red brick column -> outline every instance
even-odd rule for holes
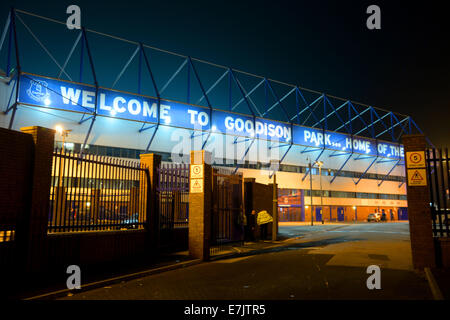
[[[157,189],[156,191],[158,180],[158,173],[157,169],[160,167],[161,161],[161,156],[154,154],[141,154],[140,157],[141,164],[148,169],[149,175],[148,183],[143,181],[147,179],[143,175],[141,183],[147,183],[147,190],[146,194],[139,192],[146,199],[141,199],[139,202],[145,206],[146,218],[146,229],[148,233],[148,241],[151,251],[156,252],[159,246],[159,211]]]
[[[27,255],[26,256],[26,271],[35,272],[45,271],[47,264],[47,231],[49,215],[49,206],[51,179],[51,172],[53,160],[54,140],[55,131],[53,130],[37,126],[21,128],[21,131],[32,135],[34,144],[34,150],[33,169],[31,185],[31,205],[28,217],[24,217],[24,228],[27,229],[27,239],[25,242]]]
[[[204,260],[209,260],[210,256],[211,219],[212,181],[212,167],[208,164],[209,160],[210,154],[203,150],[204,151],[191,151],[191,165],[198,164],[203,166],[203,192],[192,192],[192,186],[190,186],[189,203],[189,252],[192,257]],[[190,183],[192,185],[192,179]]]
[[[425,267],[434,267],[436,264],[434,240],[432,233],[432,222],[430,206],[429,186],[410,186],[407,180],[407,189],[408,211],[412,256],[414,268],[422,269]],[[416,151],[425,151],[426,147],[425,135],[406,135],[401,138],[404,145],[405,157],[405,162],[407,162],[407,152]],[[408,175],[406,171],[406,177],[408,181]],[[406,169],[407,163],[404,164]]]

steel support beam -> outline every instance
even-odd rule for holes
[[[0,39],[0,51],[2,50],[5,39],[7,34],[10,29],[11,17],[11,12],[9,12],[8,15],[5,25],[4,29],[3,30],[2,35]]]
[[[363,173],[362,173],[357,182],[355,182],[355,185],[357,185],[366,174],[368,171],[377,160],[378,158],[378,156],[375,157],[375,158]]]
[[[282,105],[282,100],[283,100],[292,93],[295,89],[296,88],[294,88],[286,95],[280,100],[269,81],[265,78],[264,79],[267,85],[270,90],[272,95],[276,100],[277,101],[275,105],[271,107],[271,108],[278,104],[280,105],[289,123],[292,123],[286,110],[283,104]],[[268,112],[272,109],[269,109],[263,116]]]
[[[340,174],[347,163],[353,155],[353,151],[349,156],[344,162],[338,170],[333,177],[330,182],[330,184],[334,182],[334,181],[339,175]]]
[[[111,87],[113,89],[122,76],[124,72],[125,72],[128,67],[133,60],[136,55],[140,50],[140,46],[138,45],[133,53],[129,59],[125,64],[123,68],[121,70],[113,83]]]
[[[302,179],[302,183],[305,180],[309,173],[311,169],[312,168],[308,168],[305,174]],[[320,153],[317,157],[315,161],[313,163],[317,162],[319,160],[325,149],[326,148],[323,148]]]
[[[219,79],[206,91],[206,94],[209,94],[220,82],[228,73],[230,71],[226,70],[224,74],[223,73],[221,77],[217,78]],[[198,104],[205,98],[205,95],[201,95],[203,96],[195,103]]]
[[[19,56],[19,51],[17,37],[16,19],[15,21],[16,14],[14,8],[12,8],[10,14],[11,18],[11,22],[10,29],[14,32],[12,32],[14,39],[15,52],[16,62],[17,77],[16,94],[15,98],[16,97],[14,105],[10,121],[8,128],[9,129],[11,130],[13,125],[15,114],[17,110],[18,100],[17,102],[20,84],[21,72],[21,66]]]
[[[378,185],[379,188],[381,185],[385,180],[392,172],[399,164],[401,160],[398,160],[395,165],[391,168],[387,174],[383,177]]]
[[[80,31],[80,32],[74,43],[74,44],[71,49],[65,61],[59,74],[58,75],[58,79],[60,79],[62,75],[62,74],[66,67],[71,57],[72,56],[75,49],[79,42],[82,37],[82,31]]]
[[[179,67],[175,72],[169,79],[166,83],[161,89],[159,92],[161,94],[163,93],[168,86],[178,74],[188,62],[188,58],[186,58],[181,64]]]
[[[80,151],[80,157],[82,156],[89,137],[95,121],[96,120],[98,104],[98,90],[99,86],[98,83],[95,69],[92,56],[90,49],[88,40],[86,34],[85,28],[83,26],[82,28],[83,36],[85,43],[91,69],[91,70],[94,80],[96,90],[95,93],[95,106],[91,124],[90,125],[83,144]]]
[[[242,158],[241,157],[241,162],[244,161],[245,158],[253,144],[256,139],[257,138],[253,138],[250,144],[246,150]],[[240,166],[240,164],[238,163],[233,173],[234,174],[236,174]]]
[[[71,81],[73,81],[71,77],[67,74],[58,62],[54,57],[43,44],[39,39],[25,23],[20,17],[19,15],[15,14],[15,15],[24,26],[31,35],[35,40],[47,54],[51,59],[58,67],[69,79]]]
[[[252,93],[259,87],[264,83],[264,78],[263,80],[259,82],[256,86],[247,93],[246,94],[244,99],[244,97],[239,100],[231,109],[232,110],[233,110],[241,103],[246,99],[249,98]]]

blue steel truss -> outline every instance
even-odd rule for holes
[[[12,127],[18,104],[18,83],[22,72],[17,19],[21,24],[23,33],[29,34],[57,67],[57,78],[65,77],[72,82],[75,75],[67,69],[79,45],[80,53],[78,81],[83,83],[84,69],[84,55],[87,54],[93,82],[97,92],[99,87],[98,74],[103,73],[94,67],[94,55],[92,51],[95,41],[88,41],[88,37],[99,37],[129,45],[132,50],[131,56],[123,64],[110,88],[123,85],[122,79],[127,76],[125,83],[137,82],[136,93],[156,96],[158,100],[157,124],[143,123],[138,133],[153,129],[146,150],[149,151],[160,126],[160,99],[166,99],[191,104],[193,100],[198,105],[208,107],[211,118],[213,108],[243,113],[252,117],[255,125],[257,116],[285,122],[305,126],[375,139],[381,139],[398,143],[403,134],[423,133],[411,117],[401,114],[309,89],[275,80],[188,56],[153,47],[142,43],[99,32],[82,27],[81,30],[67,30],[65,23],[18,9],[11,8],[0,41],[0,52],[7,49],[6,75],[14,85],[5,113],[12,112],[9,128]],[[48,46],[54,46],[53,50],[63,45],[59,39],[45,45],[27,23],[25,17],[58,26],[71,34],[77,34],[75,42],[66,44],[70,51],[63,63],[59,62],[56,56]],[[91,121],[82,147],[83,151],[95,122],[97,114],[97,95],[95,95],[95,110],[88,118],[84,113],[79,123]],[[335,152],[329,157],[348,155],[331,182],[332,183],[354,154],[352,150],[347,152]],[[315,162],[323,155],[325,148],[306,147],[301,153],[320,151]],[[269,147],[276,148],[288,147],[281,158],[281,164],[292,147],[291,143]],[[256,138],[240,140],[235,139],[235,143],[251,141],[244,153],[244,159]],[[201,145],[204,149],[213,131],[211,127],[206,130],[206,138]],[[126,72],[137,58],[138,69],[130,75]],[[375,158],[355,183],[359,182],[379,157]],[[401,162],[397,161],[394,166],[381,181],[380,185]],[[187,96],[173,98],[174,93],[185,92]],[[149,83],[152,92],[144,88],[145,82]],[[53,76],[46,69],[41,75]],[[164,74],[166,70],[175,70],[171,75]],[[370,157],[357,156],[355,160],[365,159]],[[147,72],[147,78],[143,74],[143,70]],[[184,72],[186,77],[180,82]],[[16,59],[11,58],[14,51]],[[303,179],[309,174],[309,168]],[[173,89],[175,80],[178,84]],[[195,84],[200,88],[195,90]],[[165,68],[158,68],[161,64]]]

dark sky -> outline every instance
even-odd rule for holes
[[[78,4],[82,11],[82,24],[88,28],[143,42],[147,44],[236,68],[260,75],[401,113],[411,115],[436,146],[450,146],[450,104],[449,99],[450,53],[448,15],[443,2],[422,2],[419,6],[410,1],[252,1],[248,0],[234,1],[117,1],[8,1],[1,1],[0,10],[2,27],[10,6],[65,21],[66,17],[65,10],[69,4]],[[366,8],[373,3],[381,7],[382,29],[373,31],[366,28]]]

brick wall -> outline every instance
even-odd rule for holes
[[[1,211],[0,220],[0,229],[6,228],[10,225],[15,225],[18,217],[23,216],[25,212],[29,207],[31,178],[32,174],[33,142],[32,136],[19,132],[0,128],[0,153],[1,157],[0,166],[0,207]]]
[[[15,280],[20,274],[20,270],[16,267],[21,264],[18,261],[23,259],[23,254],[20,255],[18,249],[23,253],[24,247],[24,237],[21,237],[25,231],[23,225],[23,221],[30,209],[31,197],[31,183],[33,159],[33,140],[30,135],[15,131],[0,128],[0,219],[0,234],[8,233],[13,236],[14,241],[4,241],[0,242],[0,282],[4,291],[10,292],[8,288],[15,288]],[[17,246],[18,241],[20,245]]]

